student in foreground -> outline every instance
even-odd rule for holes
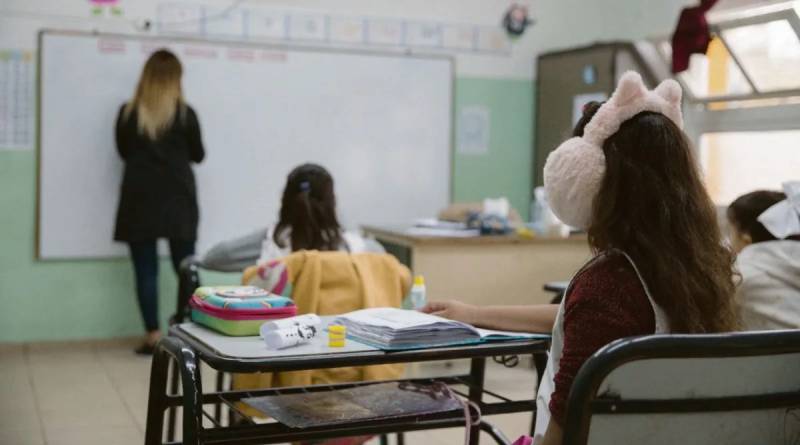
[[[800,181],[783,185],[785,193],[774,191],[756,191],[743,195],[732,202],[726,213],[732,229],[732,244],[738,255],[736,265],[742,279],[736,294],[744,329],[752,330],[783,329],[800,329]]]
[[[590,245],[596,255],[573,278],[561,305],[479,307],[454,301],[428,304],[423,311],[494,329],[553,333],[551,351],[537,399],[537,417],[534,441],[538,444],[561,444],[567,396],[574,378],[584,361],[602,346],[622,337],[663,333],[707,333],[733,331],[739,327],[734,301],[733,254],[723,246],[714,208],[700,178],[692,152],[682,128],[681,91],[677,83],[669,79],[649,92],[636,72],[626,72],[608,103],[588,103],[572,137],[550,154],[543,173],[552,211],[565,223],[588,230]]]

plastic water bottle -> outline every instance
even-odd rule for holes
[[[414,276],[414,281],[409,295],[409,299],[411,304],[411,308],[416,310],[420,309],[425,306],[427,302],[425,282],[424,281],[424,277],[420,275]]]
[[[530,209],[530,227],[536,234],[540,235],[544,234],[544,219],[546,202],[545,201],[545,192],[543,187],[536,187],[533,191],[533,196]]]

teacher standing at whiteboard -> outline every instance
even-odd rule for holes
[[[159,50],[152,54],[145,64],[133,99],[121,107],[116,124],[116,143],[118,152],[125,164],[116,221],[114,240],[128,243],[134,267],[137,297],[147,334],[145,341],[135,352],[143,354],[151,353],[160,336],[158,310],[158,274],[157,239],[168,238],[173,269],[177,272],[181,260],[194,253],[198,221],[198,208],[194,175],[191,166],[192,162],[199,163],[205,158],[198,119],[193,109],[183,101],[181,84],[182,68],[177,56],[166,50]]]

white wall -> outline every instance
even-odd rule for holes
[[[534,71],[533,61],[538,53],[605,40],[629,40],[649,36],[669,34],[674,27],[680,8],[697,0],[528,0],[520,2],[528,5],[536,24],[521,38],[513,42],[510,55],[479,55],[461,54],[457,56],[457,75],[462,76],[498,78],[532,78]],[[123,18],[92,18],[88,0],[3,0],[0,9],[0,48],[34,49],[36,45],[36,30],[42,27],[91,30],[132,33],[138,32],[133,23],[156,19],[159,0],[120,0],[124,13]],[[283,11],[306,11],[347,15],[406,18],[483,25],[493,25],[498,23],[511,0],[249,0],[241,3],[242,7],[274,8]],[[232,4],[232,0],[204,0],[196,3],[224,7]]]

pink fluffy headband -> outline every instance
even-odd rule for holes
[[[565,141],[548,156],[544,169],[544,182],[549,204],[555,214],[565,223],[576,228],[587,229],[591,224],[592,204],[600,188],[605,172],[605,158],[602,146],[607,139],[617,132],[623,123],[643,111],[657,112],[663,114],[681,128],[683,127],[681,108],[682,91],[678,83],[671,79],[663,81],[654,91],[647,90],[639,74],[631,70],[622,75],[616,89],[609,100],[602,105],[585,128],[583,137],[574,137]]]

